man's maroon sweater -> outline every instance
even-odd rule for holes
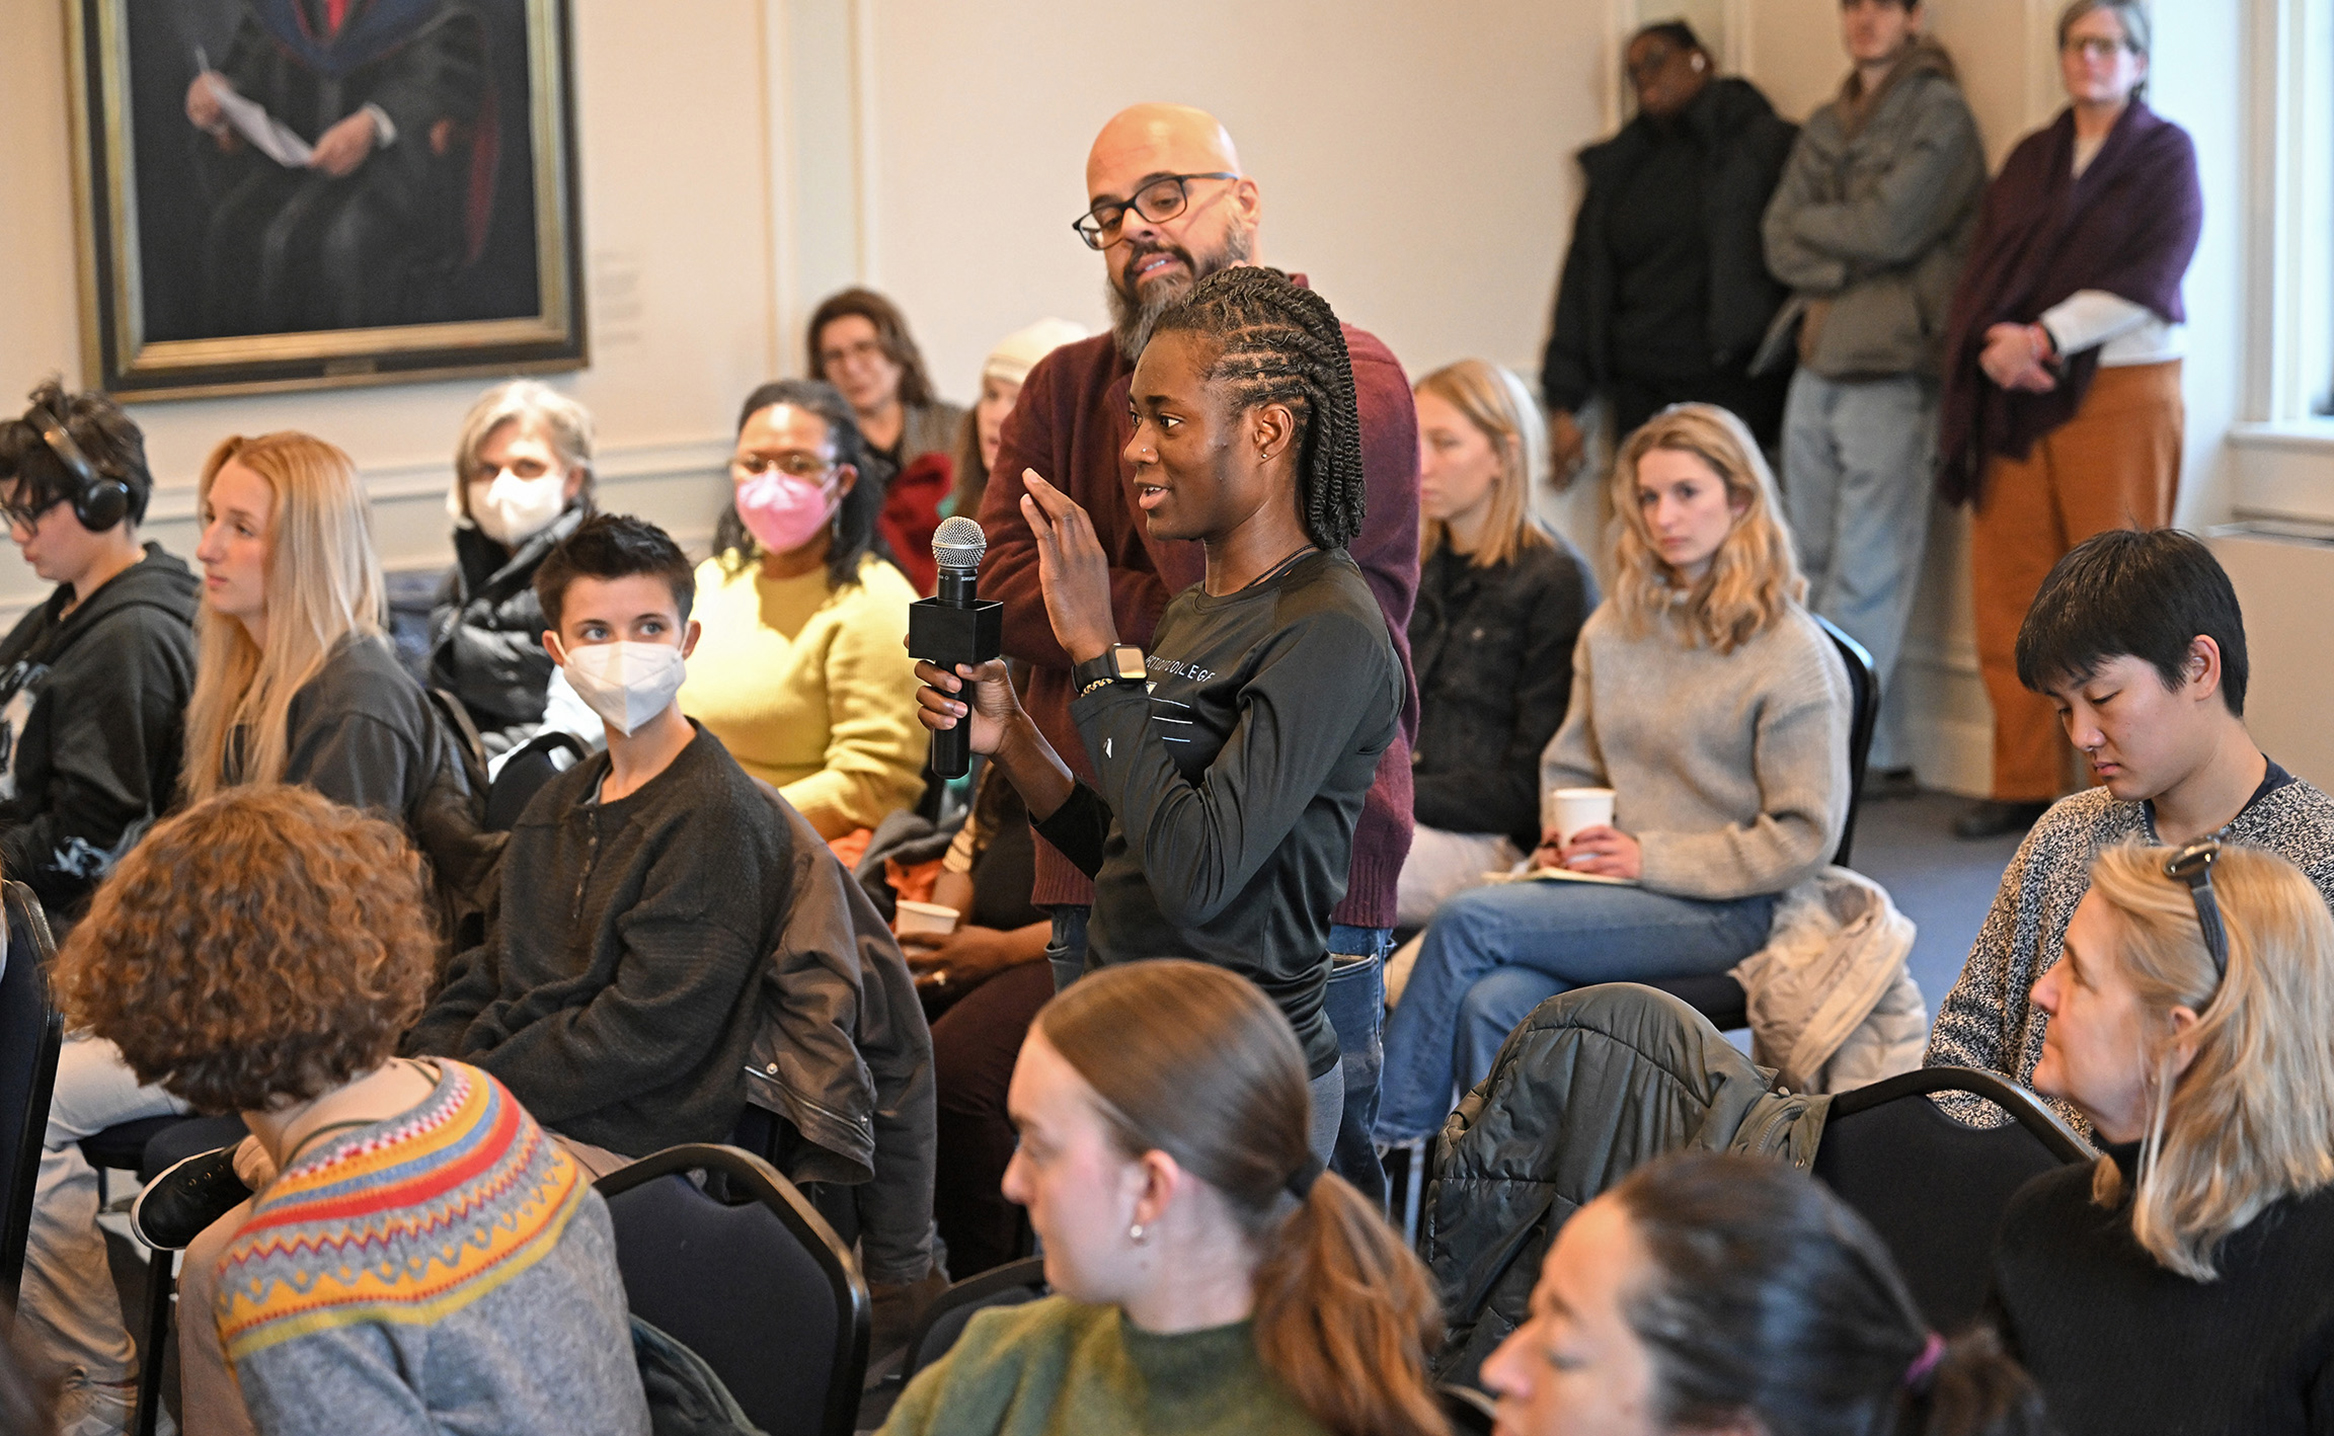
[[[1075,773],[1090,783],[1096,779],[1069,713],[1071,660],[1056,642],[1043,602],[1035,542],[1020,511],[1024,468],[1034,469],[1087,510],[1110,563],[1113,609],[1121,641],[1148,647],[1170,596],[1204,579],[1205,551],[1197,541],[1153,540],[1147,535],[1122,452],[1132,434],[1127,407],[1132,370],[1108,332],[1055,350],[1030,371],[1015,407],[1003,424],[1000,449],[979,515],[989,544],[980,580],[980,596],[1004,602],[1004,649],[1033,668],[1024,706]],[[1396,883],[1412,833],[1411,749],[1419,712],[1406,635],[1418,580],[1418,444],[1412,395],[1400,363],[1374,335],[1344,324],[1362,428],[1367,510],[1362,531],[1348,549],[1379,601],[1404,671],[1406,692],[1399,735],[1383,756],[1356,828],[1347,892],[1331,921],[1365,927],[1393,925]],[[1038,904],[1091,904],[1093,886],[1069,860],[1040,839],[1033,901]]]

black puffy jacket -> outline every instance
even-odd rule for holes
[[[581,523],[588,511],[578,503],[512,552],[471,526],[454,530],[457,561],[432,607],[429,685],[451,691],[469,713],[490,758],[526,742],[544,719],[546,693],[554,666],[541,644],[546,624],[531,585],[544,556]]]
[[[1537,845],[1540,830],[1538,793],[1540,755],[1566,714],[1573,676],[1572,652],[1579,630],[1599,599],[1593,577],[1564,539],[1524,547],[1502,564],[1483,569],[1445,547],[1426,559],[1408,631],[1422,710],[1413,755],[1414,813],[1417,823],[1450,832],[1507,834],[1526,852]]]
[[[1788,290],[1767,271],[1762,222],[1798,131],[1778,115],[1764,95],[1744,79],[1726,78],[1711,81],[1679,116],[1704,151],[1701,205],[1708,260],[1706,336],[1711,370],[1745,374]],[[1640,114],[1613,137],[1579,152],[1586,188],[1565,260],[1541,375],[1544,397],[1551,410],[1575,411],[1622,369],[1613,353],[1612,334],[1618,282],[1609,236],[1616,193],[1657,144],[1654,121]]]
[[[1476,1385],[1479,1364],[1526,1317],[1531,1290],[1558,1230],[1573,1213],[1651,1159],[1679,1150],[1728,1151],[1775,1157],[1805,1170],[1814,1158],[1832,1099],[1774,1089],[1772,1071],[1755,1065],[1702,1016],[1674,996],[1632,983],[1580,988],[1542,1002],[1507,1038],[1488,1078],[1462,1101],[1439,1135],[1420,1228],[1420,1251],[1441,1290],[1449,1325],[1445,1346],[1432,1362],[1437,1380]]]

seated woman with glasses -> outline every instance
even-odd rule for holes
[[[938,568],[930,553],[930,540],[955,484],[955,445],[967,411],[938,397],[904,316],[890,299],[871,290],[854,287],[829,296],[815,310],[807,327],[808,376],[834,386],[851,406],[866,450],[862,477],[883,498],[877,524],[901,569],[922,594],[934,591]]]
[[[2012,1200],[1994,1260],[1994,1302],[2003,1337],[2038,1380],[2065,1436],[2152,1431],[2303,1433],[2334,1429],[2334,1127],[2334,925],[2313,883],[2283,859],[2261,850],[2207,843],[2180,850],[2123,846],[2101,852],[2066,934],[2063,956],[2031,990],[2048,1023],[2033,1087],[2074,1104],[2089,1118],[2104,1153],[2095,1165],[2063,1168],[2034,1179]]]
[[[1574,1214],[1559,1230],[1532,1295],[1529,1318],[1482,1364],[1481,1382],[1497,1398],[1498,1430],[1511,1436],[1683,1436],[1687,1433],[1787,1433],[1796,1436],[2042,1436],[2051,1429],[2032,1385],[1983,1328],[1948,1341],[1927,1326],[1881,1240],[1862,1219],[1818,1182],[1781,1162],[1739,1154],[1692,1153],[1652,1162]]]
[[[478,398],[461,423],[449,507],[455,515],[455,562],[430,612],[429,682],[456,695],[476,725],[490,758],[507,754],[547,727],[573,733],[588,745],[602,740],[599,721],[564,682],[543,646],[544,616],[534,594],[533,580],[546,555],[593,513],[592,414],[579,402],[535,380],[515,380],[494,387]]]
[[[918,681],[900,642],[916,592],[893,564],[875,526],[884,497],[879,485],[861,481],[866,452],[851,407],[835,389],[816,380],[785,380],[758,388],[744,403],[731,468],[735,497],[716,528],[715,555],[698,568],[696,617],[703,631],[679,697],[683,711],[717,737],[747,773],[772,783],[830,843],[919,801],[927,742],[915,718]]]
[[[1804,589],[1771,474],[1743,422],[1721,408],[1689,403],[1659,413],[1624,444],[1611,484],[1620,523],[1612,591],[1579,631],[1567,715],[1540,760],[1541,789],[1611,789],[1610,820],[1566,832],[1550,824],[1532,861],[1537,877],[1458,893],[1435,916],[1387,1029],[1378,1141],[1409,1142],[1432,1132],[1450,1110],[1454,1082],[1462,1091],[1485,1078],[1506,1035],[1540,1002],[1573,986],[1723,972],[1765,945],[1779,896],[1828,862],[1848,811],[1850,690],[1840,654],[1801,602]]]

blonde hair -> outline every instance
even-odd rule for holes
[[[252,438],[230,437],[213,450],[202,470],[198,493],[203,510],[219,471],[232,459],[262,478],[274,493],[263,563],[266,647],[255,644],[243,623],[204,603],[198,618],[199,655],[195,687],[188,708],[183,788],[197,802],[230,785],[280,781],[287,758],[287,711],[292,698],[321,668],[334,647],[348,635],[377,636],[383,632],[384,584],[372,540],[367,502],[349,455],[330,443],[300,432],[280,432]],[[231,775],[226,770],[232,740],[239,758]]]
[[[1414,393],[1431,394],[1452,406],[1490,442],[1500,461],[1490,494],[1490,508],[1483,541],[1469,559],[1474,567],[1490,567],[1505,563],[1526,547],[1548,546],[1551,541],[1529,514],[1529,494],[1548,481],[1550,464],[1545,422],[1527,387],[1511,370],[1479,359],[1465,359],[1431,372],[1414,386]],[[1420,557],[1426,560],[1448,543],[1447,526],[1441,521],[1421,518]]]
[[[1699,403],[1674,405],[1655,416],[1626,439],[1614,468],[1611,493],[1618,524],[1612,602],[1632,631],[1642,633],[1655,616],[1669,611],[1680,595],[1674,570],[1659,557],[1637,495],[1637,472],[1643,456],[1657,449],[1688,453],[1701,460],[1723,481],[1730,503],[1743,506],[1702,578],[1684,595],[1683,623],[1689,647],[1708,643],[1723,655],[1756,637],[1803,600],[1806,584],[1797,564],[1792,538],[1780,508],[1775,481],[1753,437],[1739,418],[1721,407]]]
[[[1253,1333],[1260,1362],[1329,1431],[1421,1436],[1447,1432],[1425,1364],[1443,1332],[1431,1278],[1374,1205],[1337,1175],[1320,1171],[1300,1200],[1288,1200],[1293,1176],[1316,1171],[1308,1144],[1309,1092],[1304,1056],[1285,1017],[1254,984],[1221,968],[1186,960],[1158,959],[1111,966],[1082,978],[1042,1007],[1035,1024],[1047,1042],[1092,1088],[1099,1111],[1127,1157],[1161,1150],[1222,1195],[1261,1257],[1254,1276]]]
[[[538,421],[544,437],[565,470],[582,469],[584,475],[578,498],[588,507],[594,498],[592,459],[594,420],[589,410],[578,401],[536,380],[518,379],[495,386],[481,395],[461,421],[454,458],[454,492],[462,513],[468,515],[468,484],[480,468],[480,453],[497,429],[508,422]]]
[[[2214,1280],[2216,1245],[2282,1198],[2307,1194],[2334,1182],[2334,1042],[2334,919],[2310,879],[2276,854],[2225,845],[2211,872],[2212,884],[2227,939],[2226,975],[2216,975],[2188,888],[2162,871],[2171,849],[2125,846],[2104,850],[2092,864],[2090,890],[2105,902],[2121,928],[2115,958],[2141,1003],[2150,1109],[2132,1199],[2132,1233],[2159,1265],[2197,1281]],[[2189,1036],[2195,1055],[2177,1078],[2170,1012],[2183,1005],[2198,1014]],[[2114,1162],[2102,1157],[2094,1174],[2093,1197],[2110,1207],[2122,1196],[2123,1179]]]

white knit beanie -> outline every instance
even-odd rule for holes
[[[994,377],[1018,384],[1022,382],[1037,362],[1058,347],[1088,338],[1088,330],[1076,322],[1048,317],[1021,329],[999,342],[984,361],[983,378]]]

